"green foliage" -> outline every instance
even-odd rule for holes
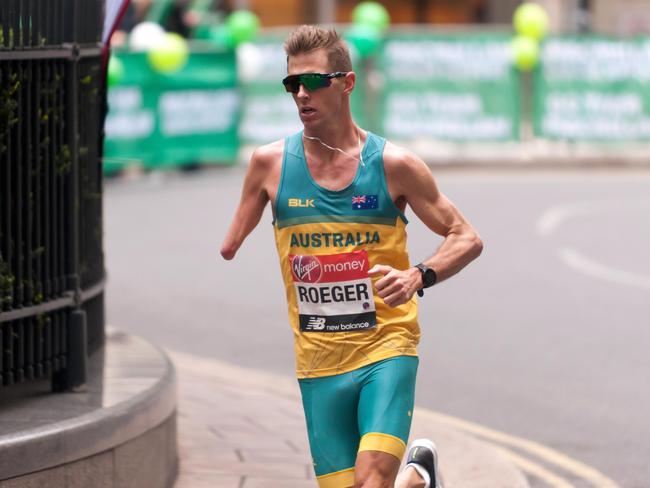
[[[56,171],[58,175],[63,175],[69,172],[72,166],[72,154],[70,148],[67,144],[63,144],[55,156],[55,165]]]
[[[6,303],[11,303],[13,300],[13,288],[15,281],[15,277],[11,272],[8,264],[0,256],[0,307]]]
[[[21,85],[17,73],[12,73],[8,75],[9,81],[9,86],[0,91],[0,154],[7,150],[4,142],[8,136],[11,128],[19,122],[19,118],[17,112],[18,107],[17,94]]]
[[[51,319],[49,315],[45,313],[41,313],[41,314],[36,315],[36,320],[37,326],[41,329],[50,324],[51,323]]]
[[[34,282],[30,279],[24,278],[21,282],[24,292],[29,296],[33,296],[34,295],[35,287]]]

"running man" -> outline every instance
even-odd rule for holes
[[[282,82],[295,101],[304,131],[255,150],[243,184],[242,198],[221,249],[222,256],[230,261],[260,219],[267,202],[272,204],[276,244],[287,295],[289,317],[294,334],[297,374],[301,391],[314,467],[320,488],[440,487],[435,448],[429,440],[416,440],[409,451],[406,468],[398,474],[410,430],[418,358],[416,349],[420,336],[415,295],[458,272],[481,253],[482,243],[476,231],[438,188],[426,164],[414,154],[358,127],[351,117],[350,98],[356,79],[347,47],[335,31],[313,26],[300,26],[285,42],[289,74]],[[422,222],[445,239],[431,257],[411,267],[407,253],[405,208],[407,203]]]

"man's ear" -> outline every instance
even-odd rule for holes
[[[351,71],[347,73],[343,79],[345,84],[344,89],[344,93],[349,94],[352,92],[355,86],[356,82],[356,75],[354,71]]]

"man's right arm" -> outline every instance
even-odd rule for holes
[[[274,144],[258,148],[252,155],[245,178],[239,204],[221,248],[220,252],[224,259],[232,260],[245,239],[259,223],[267,202],[271,199],[271,190],[273,184],[277,185],[276,179],[279,179],[279,172],[276,167],[279,163],[277,145]]]

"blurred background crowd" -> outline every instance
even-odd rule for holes
[[[109,66],[109,113],[106,124],[105,171],[110,174],[132,165],[143,167],[194,166],[201,163],[230,164],[246,158],[253,146],[281,138],[301,128],[293,103],[279,82],[287,71],[282,42],[294,26],[308,22],[336,26],[350,45],[358,81],[352,100],[353,116],[362,127],[412,147],[430,163],[454,164],[485,160],[517,163],[541,159],[644,160],[650,133],[650,36],[650,0],[543,0],[523,3],[516,0],[385,0],[380,2],[347,0],[135,0],[130,3],[112,40],[113,53]]]

